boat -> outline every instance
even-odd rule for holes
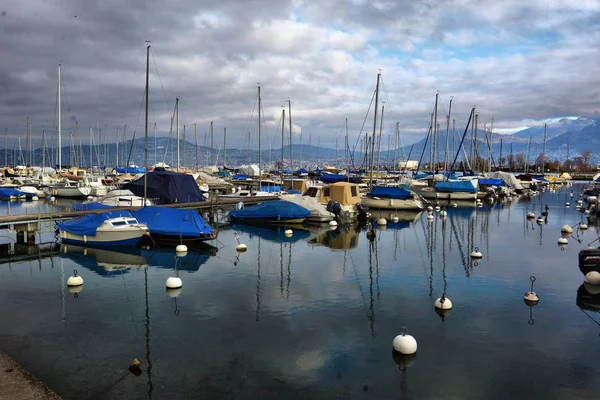
[[[419,197],[411,190],[401,187],[374,186],[368,194],[361,199],[361,203],[371,209],[386,209],[409,210],[422,210],[424,207],[423,203]]]
[[[276,200],[262,203],[246,208],[229,212],[229,216],[232,221],[247,223],[264,223],[287,224],[301,224],[306,218],[310,216],[310,211],[303,207],[291,202],[283,200]]]
[[[139,223],[128,211],[109,211],[96,214],[89,214],[69,220],[58,225],[59,233],[63,243],[71,244],[101,246],[134,245],[139,241],[142,236],[148,232],[148,227],[144,224]]]
[[[17,189],[13,188],[3,187],[4,188],[0,188],[0,199],[5,200],[11,200],[24,199],[26,198],[26,194]]]
[[[132,181],[124,186],[123,189],[130,190],[134,195],[142,197],[146,193],[146,198],[155,199],[158,204],[164,204],[201,202],[205,201],[204,197],[192,175],[168,171],[163,168],[156,167],[152,172],[146,172],[145,177]],[[148,187],[145,190],[145,181]]]
[[[413,186],[413,190],[426,199],[451,200],[477,200],[478,195],[477,180],[447,180],[445,181],[437,181],[433,187],[427,187],[417,188],[417,186]]]
[[[312,222],[319,223],[328,222],[334,219],[335,215],[329,211],[327,209],[320,201],[312,197],[293,194],[288,194],[286,195],[282,195],[279,197],[283,200],[291,202],[296,204],[305,208],[310,212],[310,216],[306,218],[306,222]]]
[[[151,200],[146,199],[145,203],[143,197],[137,196],[129,190],[119,189],[117,190],[113,190],[109,192],[104,196],[98,199],[98,203],[106,206],[119,207],[141,207],[145,205],[149,206],[153,205]]]
[[[600,284],[600,248],[591,247],[580,250],[578,257],[579,263],[579,268],[585,278],[586,282],[597,285]]]
[[[89,186],[84,186],[74,185],[68,182],[59,184],[49,187],[49,192],[51,196],[60,197],[75,198],[79,198],[86,197],[90,196],[92,192],[92,188]]]
[[[332,212],[338,217],[342,211],[349,214],[351,218],[366,216],[366,212],[360,204],[361,200],[359,186],[358,184],[345,182],[339,182],[323,186],[321,187],[310,187],[304,192],[303,196],[307,196],[315,198],[319,200],[321,204],[327,205],[327,209]]]
[[[247,189],[238,188],[230,194],[218,195],[218,200],[234,200],[241,201],[252,198],[259,197],[277,198],[278,194],[277,192],[272,192],[260,190],[256,191],[257,190]]]
[[[146,241],[150,241],[157,245],[173,245],[186,244],[216,239],[217,235],[217,231],[210,226],[200,215],[196,210],[170,208],[154,206],[144,207],[131,213],[138,221],[147,225],[149,230],[150,236]]]
[[[22,186],[17,189],[24,193],[27,197],[27,198],[31,198],[35,196],[39,198],[45,198],[45,193],[41,190],[40,190],[33,186]]]

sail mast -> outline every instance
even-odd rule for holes
[[[445,147],[444,168],[445,173],[447,170],[448,164],[447,166],[448,161],[449,143],[449,131],[451,114],[452,104],[452,98],[451,96],[449,104],[449,108],[447,120],[446,133]]]
[[[375,98],[374,113],[373,130],[371,146],[370,174],[369,184],[369,188],[372,188],[373,184],[372,182],[373,178],[373,167],[374,159],[375,141],[377,125],[377,111],[378,107],[379,85],[381,73],[382,72],[378,72],[377,77],[376,89]]]
[[[259,173],[259,185],[258,190],[260,191],[262,184],[262,168],[261,145],[261,109],[262,105],[261,102],[260,83],[258,86],[258,139]],[[212,135],[212,121],[211,123],[211,137]],[[212,144],[212,137],[211,139],[211,146]]]
[[[290,160],[291,182],[291,188],[293,191],[294,187],[294,183],[293,166],[292,143],[292,128],[291,105],[291,101],[292,100],[288,99],[288,111],[289,129],[290,141],[289,139],[290,153]]]
[[[180,142],[179,121],[179,98],[176,98],[176,126],[177,156],[176,161],[177,167],[177,172],[179,172],[180,166]]]
[[[227,129],[228,128],[224,127],[224,131],[223,148],[223,165],[225,168],[226,164],[226,141]]]
[[[61,64],[58,64],[58,170],[60,171],[62,167],[61,163],[62,157],[62,148],[61,131],[62,127],[61,120],[61,74],[60,70],[61,68]]]
[[[145,152],[144,159],[144,200],[143,205],[146,206],[147,190],[147,180],[148,158],[148,115],[149,93],[149,59],[150,45],[147,45],[146,75],[145,96],[145,144],[144,148]]]

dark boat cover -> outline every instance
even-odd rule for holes
[[[197,237],[210,236],[214,230],[209,224],[205,222],[198,212],[194,210],[167,208],[154,206],[147,206],[130,213],[141,223],[145,223],[148,227],[151,235],[156,234],[167,236],[180,237]]]
[[[339,174],[323,174],[320,176],[320,180],[325,183],[332,183],[348,181],[352,183],[362,183],[362,179],[358,177],[349,177],[345,175]]]
[[[69,233],[78,235],[95,236],[96,234],[96,230],[102,223],[104,221],[111,218],[124,217],[133,217],[131,213],[127,211],[110,211],[96,214],[89,214],[71,219],[59,224],[58,228]]]
[[[478,191],[477,187],[469,180],[462,181],[452,181],[436,182],[435,189],[440,192],[450,192],[477,193]]]
[[[13,188],[0,188],[0,197],[1,197],[9,198],[11,196],[20,196],[25,194],[25,193]]]
[[[399,187],[374,186],[369,194],[372,197],[386,198],[404,200],[408,199],[413,198],[413,194],[409,191],[403,188]]]
[[[204,201],[202,193],[194,179],[191,175],[167,171],[162,168],[157,168],[152,172],[146,173],[147,179],[147,198],[156,199],[162,204],[200,202]],[[138,196],[144,197],[144,177],[129,183],[123,188],[129,190]]]
[[[311,213],[307,209],[294,203],[282,200],[277,200],[273,201],[266,201],[263,203],[239,210],[230,211],[229,216],[233,219],[244,221],[250,221],[271,220],[284,221],[290,219],[296,219],[309,217]]]
[[[504,182],[502,179],[494,178],[479,178],[478,181],[480,185],[487,185],[496,186],[500,186],[504,184]]]

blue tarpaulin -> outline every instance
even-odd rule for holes
[[[334,183],[342,181],[345,181],[349,178],[345,175],[339,174],[322,174],[320,178],[321,181],[325,183]]]
[[[121,217],[133,217],[129,211],[110,211],[96,214],[90,214],[68,220],[58,225],[58,229],[77,235],[96,236],[96,229],[107,219]]]
[[[205,201],[204,197],[192,175],[177,173],[165,170],[161,168],[157,168],[152,172],[146,173],[147,185],[147,198],[156,199],[161,204],[201,202]],[[129,190],[138,196],[144,197],[144,177],[135,181],[128,183],[123,189]]]
[[[281,190],[281,186],[262,186],[260,190],[264,192],[280,192]]]
[[[413,197],[413,194],[409,191],[403,188],[399,187],[374,186],[369,194],[371,197],[387,198],[405,200]]]
[[[3,198],[9,198],[12,196],[18,196],[25,195],[25,193],[13,188],[0,188],[0,197]]]
[[[440,192],[456,192],[473,193],[477,193],[478,190],[475,182],[467,179],[463,181],[452,181],[436,182],[435,189]]]
[[[214,229],[207,223],[204,220],[197,211],[193,210],[169,208],[153,206],[147,206],[131,213],[140,223],[145,223],[148,227],[151,235],[155,234],[167,236],[186,237],[193,237],[210,236]]]
[[[246,174],[238,174],[240,173],[233,175],[233,179],[241,180],[245,180],[248,179],[248,175]]]
[[[235,210],[230,212],[229,215],[232,219],[243,221],[258,221],[262,220],[275,221],[284,221],[290,219],[297,219],[309,217],[310,213],[306,208],[290,202],[282,200],[277,200],[275,201],[269,201],[240,210]]]
[[[296,173],[299,174],[307,174],[309,171],[304,168],[301,168],[297,170]]]
[[[76,203],[72,205],[72,208],[76,211],[91,210],[106,209],[113,208],[113,206],[107,205],[97,202],[92,202],[90,203]]]
[[[114,169],[118,172],[117,173],[123,174],[121,173],[137,174],[141,174],[145,173],[145,168],[134,167],[128,166],[130,167],[122,168],[118,167]]]
[[[504,184],[504,182],[502,179],[494,178],[480,178],[478,179],[479,185],[485,185],[500,186]]]
[[[289,169],[283,169],[282,168],[281,173],[286,174],[291,174],[291,170]]]

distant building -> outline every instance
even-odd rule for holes
[[[418,161],[414,160],[410,160],[406,161],[400,161],[399,164],[399,168],[401,169],[412,170],[416,170],[418,166]]]

